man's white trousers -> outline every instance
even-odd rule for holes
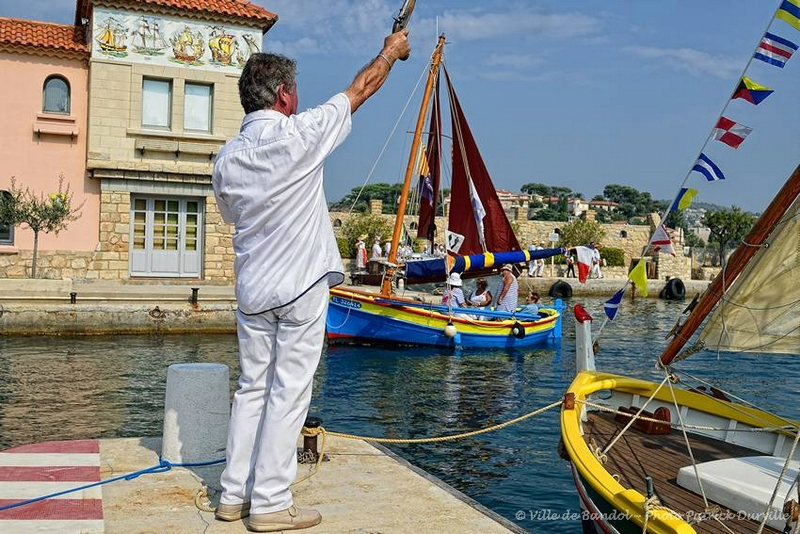
[[[251,503],[251,513],[258,514],[283,510],[294,504],[289,486],[294,481],[297,469],[296,452],[297,439],[305,421],[311,398],[313,377],[321,356],[328,303],[328,285],[324,278],[293,303],[258,315],[237,314],[240,366],[239,388],[234,396],[226,453],[227,465],[221,477],[223,491],[221,502],[227,504]]]

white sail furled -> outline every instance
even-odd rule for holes
[[[783,217],[767,241],[768,245],[756,254],[720,302],[700,336],[700,340],[707,348],[715,350],[794,354],[800,354],[800,201],[796,201]]]

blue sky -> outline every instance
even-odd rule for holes
[[[618,1],[578,0],[570,2],[471,0],[448,2],[435,0],[419,2],[410,25],[413,55],[407,62],[396,65],[386,86],[354,115],[353,133],[326,165],[326,191],[331,202],[364,182],[427,63],[439,30],[448,37],[445,60],[481,151],[497,187],[516,191],[529,181],[568,186],[590,198],[609,183],[627,184],[661,199],[672,198],[696,158],[774,12],[779,1],[713,0]],[[256,0],[281,18],[265,38],[265,50],[283,53],[299,60],[300,109],[314,106],[347,87],[358,70],[378,53],[401,1],[365,0]],[[800,87],[800,58],[793,58],[783,70],[754,60],[745,74],[776,92],[757,107],[740,100],[733,101],[724,115],[755,129],[738,151],[712,140],[704,152],[722,168],[727,181],[707,184],[700,174],[691,174],[688,185],[700,189],[698,200],[760,212],[800,160],[800,108],[796,96]],[[74,0],[0,0],[0,15],[68,23],[73,20]],[[415,112],[408,112],[369,182],[399,182],[402,178]],[[769,30],[800,45],[800,32],[780,20],[773,22]]]

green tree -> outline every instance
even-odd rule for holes
[[[601,242],[606,233],[602,226],[596,222],[583,219],[576,219],[561,227],[561,244],[564,246],[570,246],[585,245],[592,241]]]
[[[532,195],[536,194],[545,197],[551,197],[552,187],[545,184],[537,183],[528,183],[521,186],[521,192]]]
[[[72,208],[73,196],[68,184],[64,189],[64,177],[63,173],[59,175],[58,190],[46,196],[42,193],[38,196],[28,188],[23,189],[16,184],[16,180],[12,176],[9,194],[0,196],[0,220],[4,224],[12,226],[23,225],[31,229],[34,234],[34,241],[32,261],[31,277],[36,279],[39,235],[42,231],[46,234],[52,232],[58,235],[59,231],[66,229],[68,223],[78,219],[83,203],[76,208]]]
[[[703,216],[702,223],[710,229],[709,244],[717,245],[721,263],[724,267],[727,247],[735,247],[738,243],[752,227],[756,219],[753,215],[742,211],[740,207],[732,206],[731,210],[723,210],[708,212]]]
[[[393,227],[389,222],[379,215],[365,214],[359,214],[349,218],[343,225],[341,232],[345,242],[346,251],[341,251],[342,245],[340,243],[340,252],[350,252],[347,254],[341,254],[345,257],[351,258],[355,257],[355,246],[359,236],[363,234],[367,235],[367,245],[368,251],[373,241],[374,236],[380,236],[382,241],[390,240],[392,235]]]
[[[548,221],[568,221],[568,216],[566,211],[559,211],[555,209],[550,208],[546,208],[538,211],[533,215],[533,220]]]
[[[394,214],[397,210],[396,206],[402,191],[402,184],[377,183],[351,189],[351,192],[337,202],[331,205],[331,209],[337,211],[348,211],[352,208],[354,212],[365,213],[369,211],[369,204],[370,200],[382,200],[382,213],[387,214]]]

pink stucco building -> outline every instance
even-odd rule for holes
[[[260,51],[263,36],[277,20],[276,15],[248,1],[168,0],[76,0],[74,25],[0,18],[0,155],[0,195],[8,191],[13,176],[19,186],[47,196],[57,191],[60,174],[73,194],[73,207],[81,206],[80,217],[57,235],[40,233],[36,275],[41,278],[84,280],[126,280],[162,278],[233,283],[231,228],[220,219],[210,182],[214,159],[222,144],[237,134],[243,115],[236,88],[240,72],[250,55]],[[0,278],[24,278],[32,275],[33,232],[21,226],[13,228],[0,222]]]
[[[40,235],[39,249],[44,252],[65,248],[78,251],[92,251],[97,247],[98,237],[99,185],[85,180],[86,158],[88,87],[88,49],[81,31],[74,26],[42,23],[11,19],[0,19],[0,70],[3,74],[3,82],[0,86],[0,114],[3,118],[0,137],[0,190],[7,190],[14,176],[18,185],[43,194],[56,191],[60,174],[73,193],[75,205],[83,205],[80,219],[70,224],[67,230],[57,235]],[[6,227],[0,234],[0,255],[7,256],[31,250],[33,245],[33,232],[17,227],[12,231]]]

